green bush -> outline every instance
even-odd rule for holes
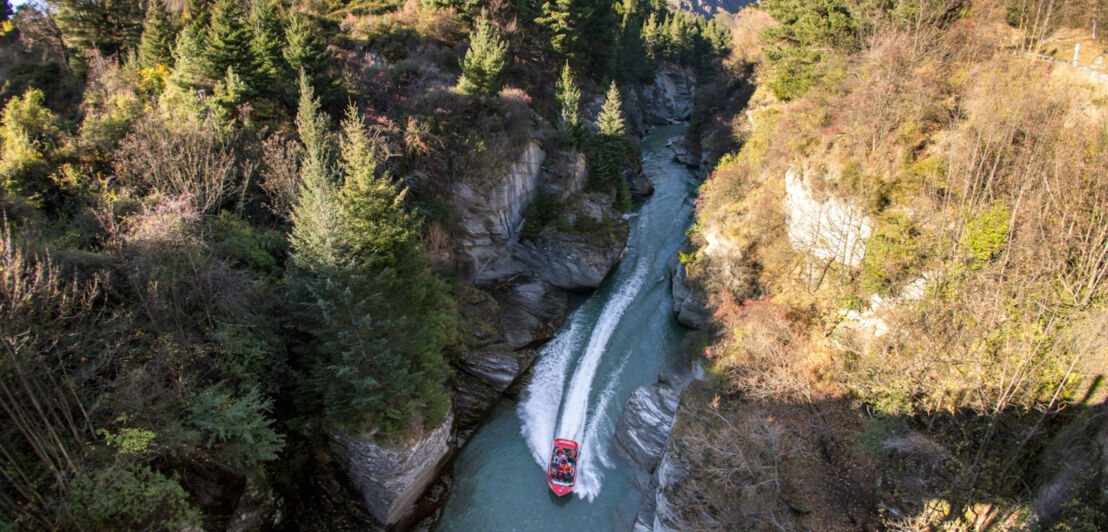
[[[5,191],[18,190],[28,195],[40,192],[48,187],[47,176],[52,169],[53,153],[60,143],[62,134],[61,120],[43,105],[44,95],[40,89],[30,89],[21,97],[12,98],[4,108],[0,128],[0,140],[3,150],[0,159],[0,176]]]
[[[546,226],[559,219],[563,209],[562,203],[555,197],[540,189],[525,214],[525,222],[521,232],[521,238],[525,240],[533,240],[538,237]]]
[[[762,34],[766,45],[763,49],[768,63],[774,71],[768,85],[778,98],[787,101],[801,96],[814,86],[818,78],[819,66],[824,60],[828,50],[852,48],[856,42],[858,29],[847,2],[840,0],[765,0],[760,5],[780,24],[767,30]]]
[[[926,247],[921,240],[921,232],[915,224],[901,216],[893,215],[880,218],[873,235],[866,241],[865,256],[862,263],[861,285],[864,290],[884,296],[888,296],[898,284],[920,274],[920,266],[926,257]]]
[[[85,529],[114,530],[164,529],[175,530],[200,526],[200,513],[188,503],[188,494],[175,479],[169,478],[145,465],[137,465],[130,468],[112,467],[82,474],[72,481],[68,503],[70,511],[79,525]]]
[[[288,241],[278,232],[262,232],[234,214],[223,210],[211,223],[211,247],[217,256],[228,261],[235,266],[245,268],[274,283],[283,277],[283,259],[288,251]]]
[[[961,239],[961,248],[966,254],[971,269],[976,269],[992,259],[1000,250],[1007,240],[1009,231],[1010,211],[1006,205],[998,201],[980,212],[970,220]]]
[[[222,385],[215,385],[202,390],[193,397],[187,407],[190,426],[199,432],[203,447],[210,449],[218,449],[222,459],[230,469],[240,474],[257,477],[263,474],[263,463],[276,459],[284,444],[284,438],[272,428],[273,420],[269,415],[272,409],[272,401],[262,399],[257,389],[250,389],[243,396],[235,397]]]

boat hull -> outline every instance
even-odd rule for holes
[[[578,461],[578,446],[577,442],[566,439],[556,439],[553,446],[550,460],[548,463],[546,474],[548,485],[555,494],[560,497],[570,493],[575,485],[576,475],[572,476],[569,481],[559,480],[555,477],[554,460],[560,448],[567,454],[574,455],[570,462],[575,468]]]

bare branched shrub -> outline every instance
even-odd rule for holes
[[[142,312],[150,324],[180,339],[188,338],[194,329],[214,329],[217,325],[214,317],[221,309],[232,308],[240,302],[249,283],[242,272],[233,269],[223,262],[214,260],[205,243],[203,216],[189,196],[164,197],[155,205],[125,219],[122,232],[114,241],[120,254],[126,259],[127,273],[126,278]]]
[[[786,500],[788,485],[788,462],[801,459],[803,452],[785,426],[764,409],[750,407],[737,411],[721,412],[718,396],[712,404],[683,409],[682,413],[680,447],[677,453],[694,473],[673,491],[684,525],[693,530],[790,530],[798,528]]]
[[[718,367],[727,373],[729,385],[735,390],[755,399],[806,400],[811,398],[811,381],[807,345],[798,334],[799,327],[786,316],[786,308],[775,304],[770,299],[759,301],[748,301],[740,308],[719,310],[718,316],[725,317],[725,339],[711,349],[711,354]]]
[[[278,133],[267,138],[262,144],[262,150],[264,163],[261,170],[261,181],[259,185],[266,195],[267,200],[265,207],[274,213],[286,218],[296,200],[298,190],[299,168],[298,159],[300,150],[299,143],[292,139],[288,139]]]
[[[154,117],[148,117],[137,122],[131,132],[121,142],[116,154],[116,171],[121,182],[144,193],[156,192],[171,196],[188,196],[201,212],[211,212],[236,192],[235,182],[239,172],[237,157],[229,139],[222,139],[213,123],[188,123],[173,127]]]
[[[13,241],[5,220],[0,238],[0,402],[0,478],[4,479],[0,492],[0,510],[11,516],[28,516],[38,528],[55,529],[66,516],[48,503],[54,489],[65,495],[70,483],[69,472],[74,471],[84,451],[84,443],[96,438],[86,405],[79,393],[89,375],[85,373],[73,374],[72,369],[94,348],[102,356],[101,363],[110,361],[110,345],[98,345],[94,335],[80,336],[65,333],[74,324],[91,324],[94,305],[101,296],[98,278],[82,283],[64,277],[48,258],[30,256]]]

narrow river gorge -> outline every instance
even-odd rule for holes
[[[627,251],[619,266],[591,296],[577,298],[572,312],[555,337],[543,349],[530,383],[517,399],[504,399],[462,450],[453,465],[454,486],[436,530],[550,530],[631,529],[642,496],[633,485],[634,469],[612,446],[615,430],[628,397],[637,387],[655,382],[660,374],[686,365],[679,353],[686,330],[675,322],[667,264],[681,247],[694,216],[694,200],[698,184],[694,173],[675,161],[666,142],[684,136],[686,125],[658,127],[643,139],[643,171],[656,187],[654,194],[633,211]],[[554,437],[572,438],[582,444],[581,474],[574,492],[558,500],[550,491],[544,479],[544,466]]]

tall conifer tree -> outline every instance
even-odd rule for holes
[[[176,33],[168,14],[162,4],[161,0],[152,0],[148,7],[139,49],[139,59],[142,66],[146,68],[151,68],[159,64],[172,68],[174,64],[173,53],[175,42]]]
[[[280,89],[284,81],[291,78],[292,71],[284,57],[285,37],[286,25],[279,6],[275,0],[259,0],[255,2],[252,14],[253,31],[252,50],[258,62],[258,76],[263,86],[268,88],[266,92],[271,92]]]
[[[305,15],[298,13],[292,13],[286,31],[286,44],[283,53],[291,72],[298,72],[302,71],[306,74],[314,92],[323,100],[328,100],[334,91],[334,81],[328,72],[330,57],[327,51],[326,44],[321,38],[319,32]]]
[[[616,185],[617,205],[626,212],[631,206],[631,200],[626,181],[621,176],[626,160],[629,143],[626,137],[620,92],[614,80],[610,87],[596,123],[599,129],[594,147],[596,160],[596,165],[592,180],[594,186],[606,186],[612,184]]]
[[[579,106],[581,94],[574,81],[568,61],[564,65],[557,87],[557,98],[559,110],[559,118],[558,125],[563,135],[575,140],[580,133],[581,125]]]
[[[470,46],[463,61],[462,67],[463,73],[457,85],[457,91],[462,94],[471,95],[493,95],[500,91],[501,83],[500,76],[506,61],[507,45],[501,39],[494,26],[483,18],[477,21],[475,30],[472,34]]]
[[[584,0],[548,0],[542,7],[542,17],[536,18],[536,22],[546,28],[550,35],[550,45],[553,51],[559,54],[575,66],[583,66],[585,55],[582,33],[585,29],[585,23],[591,15],[591,10]]]
[[[230,66],[244,82],[251,94],[261,87],[258,78],[258,63],[251,47],[253,36],[252,29],[248,22],[243,0],[217,0],[213,8],[210,26],[207,33],[205,56],[205,74],[212,79],[222,79]]]
[[[198,86],[202,86],[207,82],[204,70],[204,47],[203,43],[206,33],[203,27],[195,21],[185,26],[178,34],[173,55],[175,68],[170,78],[170,82],[179,88],[185,90],[190,90]]]

